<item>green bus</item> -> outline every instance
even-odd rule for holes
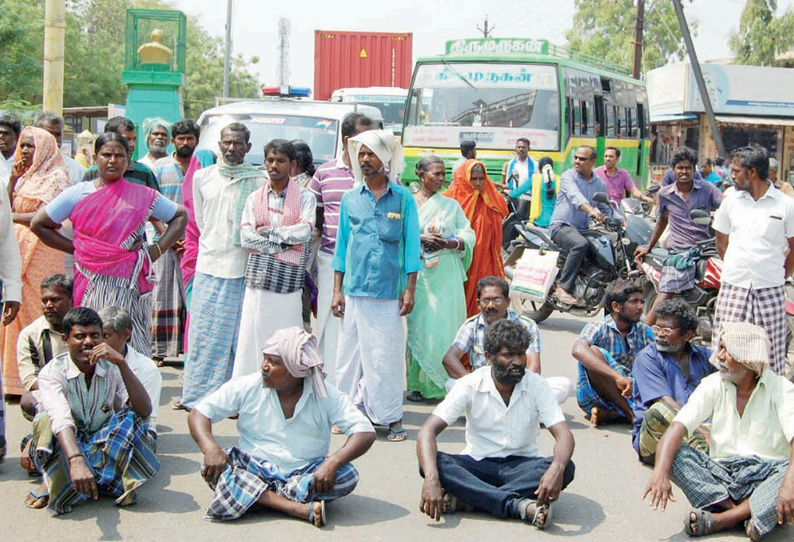
[[[453,164],[461,157],[459,147],[462,140],[474,140],[477,144],[477,158],[485,164],[491,180],[500,181],[503,164],[513,157],[516,140],[522,137],[529,139],[532,157],[536,160],[544,156],[552,157],[558,174],[572,166],[572,158],[577,146],[585,144],[595,147],[601,164],[604,148],[613,145],[621,150],[620,166],[630,172],[638,186],[644,187],[649,175],[650,129],[648,102],[644,82],[631,78],[627,70],[581,54],[575,54],[541,39],[463,39],[447,41],[445,55],[417,59],[408,96],[402,138],[405,156],[404,183],[418,190],[418,179],[415,172],[415,164],[423,155],[434,154],[444,159],[450,182]]]

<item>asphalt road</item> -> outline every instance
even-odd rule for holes
[[[576,439],[576,478],[554,506],[554,524],[544,533],[518,521],[501,521],[479,513],[450,515],[437,524],[418,511],[421,484],[415,454],[415,435],[434,405],[406,403],[404,422],[410,437],[403,443],[387,443],[383,429],[371,451],[355,463],[361,474],[361,483],[352,495],[328,505],[328,526],[321,531],[304,522],[265,512],[253,513],[237,521],[223,524],[212,523],[201,519],[212,494],[199,475],[202,457],[187,431],[186,413],[169,409],[169,401],[178,394],[179,369],[163,368],[164,386],[159,422],[160,435],[158,449],[163,467],[157,477],[139,490],[138,505],[120,510],[109,498],[79,506],[72,513],[55,518],[43,510],[28,510],[22,500],[34,483],[18,466],[18,442],[31,429],[14,404],[7,405],[7,430],[10,452],[0,470],[0,532],[5,540],[13,538],[44,541],[99,540],[176,540],[201,541],[276,539],[291,540],[303,536],[331,540],[450,540],[516,540],[527,536],[539,540],[574,537],[584,541],[681,541],[689,539],[681,530],[688,505],[680,490],[673,489],[678,499],[665,513],[651,510],[640,498],[651,471],[638,461],[631,445],[629,425],[616,425],[592,429],[572,397],[562,406]],[[541,325],[544,374],[575,378],[576,368],[569,351],[585,320],[554,315]],[[441,436],[440,450],[455,453],[463,448],[464,431],[461,422],[448,428]],[[224,446],[236,443],[234,421],[225,421],[214,428]],[[779,529],[766,539],[775,542],[794,540],[794,528]],[[747,540],[740,530],[711,537],[707,540]],[[544,431],[541,444],[545,453],[551,453],[552,438]],[[340,446],[342,437],[333,436],[332,446]]]

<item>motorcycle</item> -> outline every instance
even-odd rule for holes
[[[636,231],[630,236],[622,218],[607,217],[603,224],[594,225],[581,232],[591,245],[588,254],[577,272],[573,295],[578,299],[575,305],[566,305],[558,302],[552,289],[542,302],[523,296],[517,292],[511,295],[514,309],[537,322],[545,320],[555,310],[578,316],[590,317],[598,313],[604,306],[605,291],[609,283],[618,278],[632,279],[640,274],[634,262],[632,246],[636,247],[639,242],[647,243],[651,233],[644,239],[641,231]],[[561,269],[564,265],[568,250],[553,243],[548,229],[525,223],[515,225],[518,235],[508,246],[505,259],[505,273],[511,281],[517,263],[526,249],[534,249],[542,252],[551,251],[559,252],[557,267]],[[610,205],[615,213],[618,209],[614,201],[609,201],[605,193],[596,193],[593,198],[595,202]]]
[[[696,267],[695,283],[693,288],[681,296],[696,312],[698,321],[695,339],[701,342],[710,342],[712,334],[714,314],[721,281],[723,262],[716,249],[715,239],[711,238],[696,243],[701,255]],[[662,248],[654,247],[643,259],[639,264],[642,275],[640,282],[643,288],[646,311],[652,307],[657,296],[659,283],[663,266],[668,254],[668,250]],[[694,223],[701,225],[711,225],[711,215],[703,210],[695,209],[690,212],[690,217]]]

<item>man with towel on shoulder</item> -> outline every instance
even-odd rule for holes
[[[261,372],[231,380],[200,402],[189,416],[190,432],[204,454],[202,475],[215,493],[204,519],[219,521],[237,519],[255,504],[312,522],[318,528],[325,524],[325,503],[350,494],[358,483],[358,473],[350,462],[365,453],[375,440],[374,430],[367,420],[338,389],[324,382],[323,361],[317,348],[316,339],[298,326],[277,331],[265,345]],[[223,450],[212,435],[212,423],[238,414],[237,428],[240,434],[239,446]],[[331,425],[336,425],[348,436],[341,449],[328,456]]]
[[[401,318],[413,310],[417,275],[420,268],[420,233],[417,207],[412,193],[396,179],[403,167],[402,148],[390,131],[370,129],[350,139],[348,145],[356,184],[342,198],[336,246],[332,266],[335,272],[331,306],[334,316],[342,318],[336,364],[336,384],[375,424],[388,426],[388,441],[404,441],[407,435],[402,426],[403,385],[405,370],[405,332]]]

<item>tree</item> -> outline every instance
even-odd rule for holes
[[[124,32],[127,8],[136,7],[167,9],[172,7],[164,0],[67,0],[67,22],[65,42],[64,106],[104,105],[108,103],[124,103],[126,99],[126,86],[120,83],[120,79],[124,64]],[[43,28],[43,10],[40,2],[31,2],[24,0],[0,0],[0,59],[0,95],[4,102],[41,104],[42,86]],[[222,40],[211,36],[201,27],[197,19],[189,16],[187,30],[186,86],[183,90],[186,115],[195,119],[202,110],[214,105],[214,97],[222,94],[223,54]],[[256,76],[248,71],[250,65],[259,59],[246,60],[240,54],[233,57],[230,92],[236,97],[256,97],[259,87]]]
[[[566,33],[569,49],[575,53],[583,53],[630,70],[632,66],[634,46],[634,29],[636,9],[632,0],[574,0],[575,10],[572,28]],[[670,60],[684,58],[686,50],[672,3],[664,0],[656,0],[646,3],[644,26],[643,53],[643,65],[645,71],[664,65]]]
[[[738,31],[732,32],[730,39],[730,47],[735,57],[735,62],[741,64],[768,66],[775,64],[776,54],[788,51],[794,43],[794,13],[789,9],[779,17],[775,17],[777,2],[773,0],[747,0],[741,15]]]

